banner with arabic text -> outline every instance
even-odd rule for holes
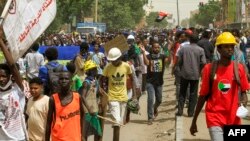
[[[13,57],[14,61],[17,61],[30,47],[46,29],[54,19],[56,15],[56,0],[12,0],[11,4],[8,11],[6,18],[4,20],[3,27],[6,38],[8,42],[8,46]]]

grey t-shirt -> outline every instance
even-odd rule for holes
[[[206,59],[204,51],[204,49],[203,49],[196,44],[186,44],[181,48],[177,54],[177,55],[179,59],[178,65],[180,65],[181,71],[181,77],[185,78],[183,79],[194,80],[199,80],[201,70],[201,66],[206,64]]]

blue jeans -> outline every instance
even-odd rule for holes
[[[146,83],[146,87],[148,96],[147,103],[148,119],[153,119],[154,115],[154,109],[157,109],[161,103],[162,101],[162,85],[158,86],[156,86],[150,83]],[[155,103],[153,102],[155,101]],[[155,100],[154,99],[155,97]]]

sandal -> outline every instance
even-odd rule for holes
[[[151,119],[148,120],[148,125],[152,125],[153,124],[153,120]]]

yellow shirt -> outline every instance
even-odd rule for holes
[[[121,62],[123,63],[120,66],[116,67],[114,66],[110,63],[104,68],[103,72],[103,76],[108,77],[108,91],[109,101],[124,101],[126,102],[128,100],[126,84],[127,78],[129,74],[132,74],[132,71],[128,63],[124,62]]]

